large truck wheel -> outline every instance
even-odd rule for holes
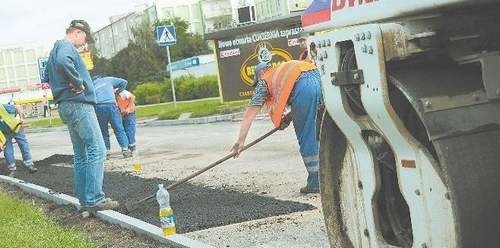
[[[361,240],[363,236],[368,236],[369,232],[359,227],[356,208],[361,206],[363,185],[358,179],[355,157],[353,151],[342,132],[336,125],[328,113],[324,113],[320,135],[320,182],[323,212],[331,247],[362,247]],[[372,207],[377,209],[377,218],[379,222],[380,231],[388,243],[396,247],[410,247],[412,243],[412,233],[408,207],[399,190],[396,176],[394,158],[387,143],[380,136],[373,132],[365,132],[363,135],[372,148],[372,152],[377,159],[373,162],[378,169],[380,186]]]
[[[344,158],[348,155],[347,144],[347,140],[340,130],[335,124],[328,113],[324,113],[320,131],[320,151],[319,155],[320,163],[320,188],[324,218],[331,247],[353,247],[352,243],[348,238],[346,234],[347,227],[343,222],[341,201],[339,191],[339,187],[342,180],[339,176],[344,164]]]
[[[458,90],[460,80],[466,77],[456,70],[451,73],[441,69],[431,70],[423,67],[421,71],[415,67],[391,71],[390,81],[391,103],[409,133],[421,144],[436,163],[436,169],[447,189],[446,198],[451,204],[455,233],[431,233],[437,237],[454,237],[454,247],[498,247],[497,238],[500,233],[500,198],[498,194],[500,186],[500,115],[497,111],[500,107],[500,102],[494,101],[424,112],[417,107],[415,99],[421,99],[431,96],[426,94],[440,94],[435,87],[426,92],[422,90],[426,84],[437,85],[432,79],[439,79],[444,91],[451,87],[445,87],[448,80]],[[398,188],[398,179],[392,172],[392,150],[382,136],[372,130],[362,134],[376,159],[381,154],[388,154],[384,160],[375,159],[374,166],[378,169],[377,191],[373,202],[360,204],[363,200],[360,193],[364,187],[358,180],[354,152],[342,132],[329,114],[325,111],[320,130],[320,185],[324,217],[331,247],[363,247],[361,239],[371,234],[362,229],[357,221],[357,208],[361,205],[372,206],[377,224],[376,230],[382,234],[388,247],[420,247],[422,244],[412,244],[412,221],[409,216],[408,207]],[[412,84],[418,90],[412,91]],[[373,142],[374,136],[379,142]]]

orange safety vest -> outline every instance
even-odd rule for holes
[[[266,82],[268,90],[268,97],[265,103],[269,111],[269,114],[275,127],[279,127],[283,116],[284,110],[288,102],[288,99],[293,89],[297,79],[298,79],[302,72],[309,71],[316,69],[315,65],[309,62],[296,60],[292,60],[283,63],[277,67],[264,72],[262,79]]]
[[[133,98],[122,99],[120,96],[116,96],[116,101],[122,115],[126,115],[135,112],[135,104]]]

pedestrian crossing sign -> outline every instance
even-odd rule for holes
[[[160,46],[167,46],[176,44],[176,37],[175,26],[173,25],[167,25],[165,26],[157,26],[156,29],[156,33],[157,41]]]

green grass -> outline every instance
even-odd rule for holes
[[[4,192],[0,192],[0,247],[91,247],[95,246],[81,234],[71,229],[65,228],[59,225],[53,220],[44,215],[40,208],[26,201],[13,198]]]
[[[218,99],[210,99],[208,100],[197,101],[191,102],[178,102],[176,108],[171,104],[163,106],[161,110],[158,114],[158,118],[163,120],[168,119],[176,119],[183,113],[192,113],[190,117],[197,117],[208,116],[212,115],[225,114],[241,111],[248,105],[248,100],[229,102],[223,104],[222,105]]]
[[[137,106],[136,113],[138,118],[157,117],[162,120],[169,119],[176,119],[183,113],[192,112],[191,117],[198,117],[222,114],[226,114],[244,110],[244,109],[248,104],[248,100],[244,100],[228,102],[221,104],[219,98],[209,98],[200,100],[177,102],[177,107],[175,108],[173,102],[148,105]],[[53,115],[51,125],[48,118],[40,119],[28,119],[24,122],[31,128],[42,128],[62,126],[63,124],[57,114]],[[52,112],[57,113],[57,111]]]
[[[54,116],[50,122],[48,118],[40,119],[26,119],[25,122],[31,128],[40,128],[55,127],[64,125],[61,119],[57,116]]]

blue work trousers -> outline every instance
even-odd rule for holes
[[[105,147],[93,105],[85,103],[68,101],[59,103],[58,111],[63,122],[67,125],[73,147],[74,155],[73,159],[74,163],[74,184],[75,194],[78,199],[82,207],[92,207],[104,201],[105,195],[102,189],[104,174],[104,162],[106,155]]]
[[[110,140],[109,136],[108,125],[110,124],[114,131],[117,140],[122,150],[127,150],[129,145],[128,139],[123,126],[122,120],[118,106],[115,104],[111,103],[109,104],[97,104],[95,107],[97,117],[106,148],[108,150],[110,150]]]
[[[12,134],[7,136],[7,140],[5,145],[4,154],[6,161],[7,166],[11,169],[15,169],[15,162],[14,149],[12,139],[15,139],[18,145],[21,152],[23,161],[25,166],[28,167],[34,166],[33,165],[32,157],[28,141],[24,132],[22,127],[17,134]]]
[[[316,70],[305,72],[303,72],[295,84],[290,100],[292,115],[292,119],[295,131],[300,148],[300,153],[308,173],[307,183],[307,187],[311,189],[319,189],[319,142],[316,136],[316,117],[318,107],[321,101],[322,95],[319,72]]]
[[[127,114],[122,117],[123,119],[123,125],[126,135],[128,139],[129,146],[134,146],[136,145],[136,141],[135,137],[136,133],[136,116],[135,112],[133,113]]]

